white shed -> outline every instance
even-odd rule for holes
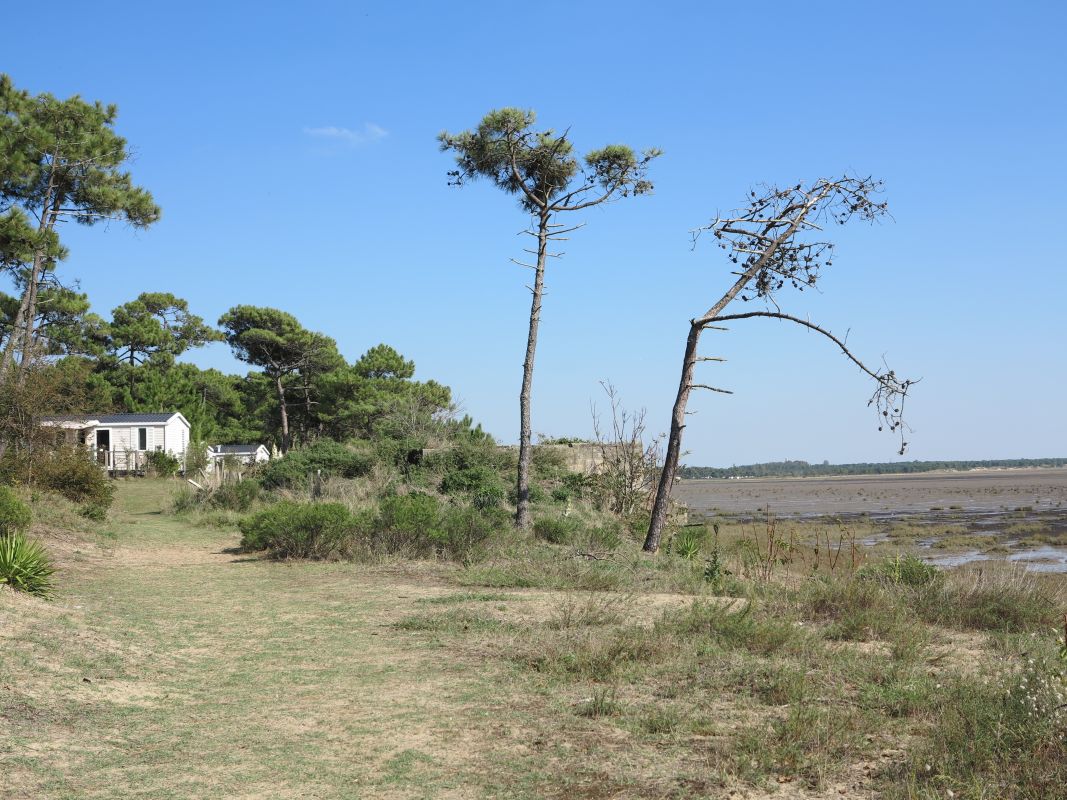
[[[132,413],[43,417],[40,422],[42,427],[57,429],[57,443],[83,445],[92,452],[98,463],[111,471],[135,471],[145,468],[145,453],[163,450],[178,459],[183,469],[190,436],[190,424],[180,412],[157,413]]]

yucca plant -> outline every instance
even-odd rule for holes
[[[15,589],[45,598],[49,598],[52,587],[51,578],[55,571],[47,552],[39,542],[26,539],[21,533],[0,536],[0,583],[4,583]]]
[[[674,545],[674,549],[677,554],[684,559],[692,561],[698,556],[701,550],[703,529],[685,528],[675,538]]]

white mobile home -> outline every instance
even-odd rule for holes
[[[109,471],[129,472],[143,470],[146,463],[146,454],[153,451],[166,452],[178,459],[184,471],[185,455],[189,444],[190,424],[180,412],[140,413],[58,416],[41,418],[41,427],[56,429],[58,443],[84,446],[93,453],[95,460]]]
[[[208,447],[209,469],[213,468],[228,458],[232,459],[244,465],[253,465],[269,461],[271,457],[270,451],[263,444],[231,444],[229,445],[216,445]]]

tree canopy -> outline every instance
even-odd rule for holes
[[[37,356],[38,308],[44,276],[54,272],[58,261],[67,255],[55,229],[58,222],[67,219],[85,226],[116,219],[141,229],[159,220],[161,212],[148,191],[134,184],[130,173],[122,169],[130,157],[126,142],[113,128],[117,115],[117,106],[85,101],[75,95],[63,101],[46,92],[35,96],[16,88],[8,75],[0,76],[0,266],[14,274],[23,291],[3,352],[0,368],[6,371],[19,353],[23,366]]]

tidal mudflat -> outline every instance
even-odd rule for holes
[[[933,563],[948,567],[980,560],[1005,559],[1039,571],[1067,572],[1067,469],[1022,469],[812,478],[704,480],[681,481],[675,495],[697,518],[723,518],[744,522],[764,519],[769,512],[781,520],[843,524],[859,530],[863,543],[870,547],[896,547],[916,551]]]

